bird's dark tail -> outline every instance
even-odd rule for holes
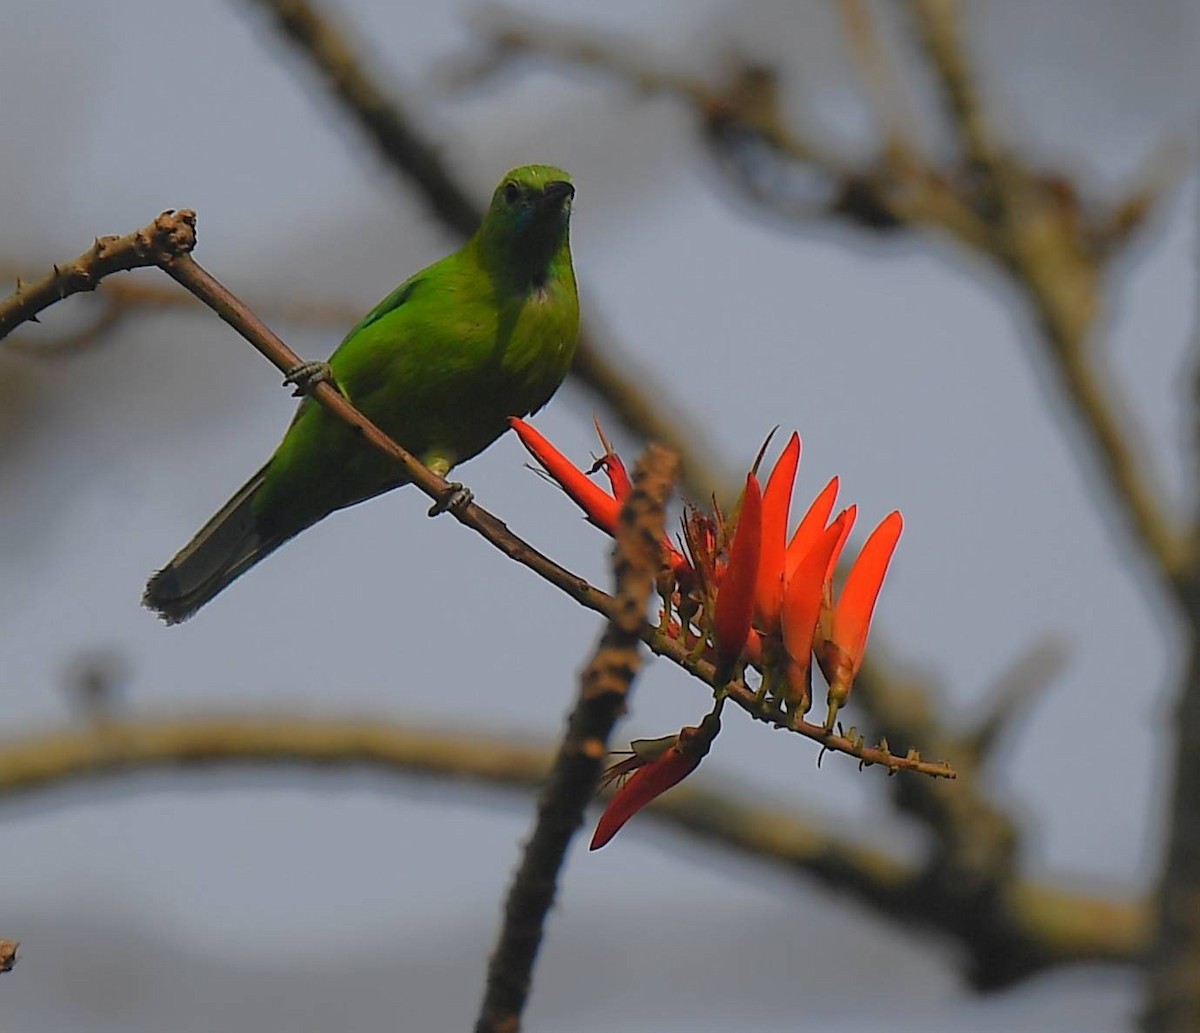
[[[148,581],[142,603],[156,612],[168,624],[176,624],[188,618],[234,580],[293,536],[289,533],[279,534],[263,529],[252,510],[253,501],[264,480],[266,469],[265,465],[228,501],[169,563]]]

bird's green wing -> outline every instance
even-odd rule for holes
[[[423,271],[401,284],[365,315],[361,321],[343,338],[343,343],[351,338],[359,331],[369,326],[402,306],[411,296],[415,287],[427,276],[427,271]]]

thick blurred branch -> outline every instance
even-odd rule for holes
[[[121,778],[149,771],[295,766],[317,769],[365,768],[399,776],[440,778],[457,785],[482,784],[532,791],[543,784],[552,756],[548,747],[476,731],[439,731],[415,728],[378,719],[307,719],[281,715],[196,717],[166,719],[111,717],[102,724],[0,741],[0,799],[101,779]],[[946,923],[945,888],[924,878],[922,867],[848,836],[833,823],[809,818],[763,800],[761,795],[721,788],[701,775],[653,802],[645,815],[685,832],[713,848],[733,851],[819,881],[876,907],[895,922],[952,936],[975,968],[999,934],[983,921]],[[1010,905],[1013,918],[1001,930],[1007,944],[1028,961],[1027,972],[1061,964],[1093,961],[1134,962],[1146,945],[1149,911],[1143,903],[1110,895],[1091,895],[1053,883],[1021,880],[1012,890]]]
[[[1162,878],[1157,892],[1157,935],[1150,961],[1149,983],[1141,1027],[1147,1033],[1193,1033],[1200,1028],[1200,767],[1195,759],[1200,755],[1200,551],[1193,550],[1192,561],[1183,584],[1183,601],[1190,638],[1188,664],[1184,671],[1179,700],[1173,715],[1176,738],[1169,831]],[[1192,371],[1193,478],[1200,481],[1200,365]],[[1200,264],[1194,266],[1192,361],[1195,365],[1200,352]],[[1200,520],[1194,515],[1193,539],[1200,542]],[[1198,205],[1195,226],[1200,231],[1200,209]]]
[[[1195,759],[1200,755],[1200,633],[1200,561],[1194,565],[1185,588],[1188,624],[1192,634],[1188,666],[1183,676],[1181,697],[1175,708],[1173,724],[1177,736],[1167,849],[1162,880],[1158,893],[1158,936],[1151,956],[1149,985],[1141,1027],[1148,1033],[1193,1033],[1200,1028],[1200,767]]]
[[[677,456],[652,443],[637,465],[632,491],[622,506],[613,557],[615,608],[591,660],[581,675],[578,695],[555,760],[539,800],[536,823],[506,900],[502,930],[489,964],[484,995],[476,1028],[477,1033],[512,1033],[519,1029],[547,916],[556,896],[558,879],[567,851],[603,771],[615,722],[625,713],[633,681],[640,667],[640,631],[662,563],[665,511],[679,469]]]

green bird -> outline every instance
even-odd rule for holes
[[[464,247],[406,280],[351,330],[326,364],[308,364],[289,375],[289,380],[327,377],[367,417],[441,476],[481,452],[507,429],[509,416],[524,416],[540,409],[559,387],[572,362],[579,329],[579,306],[567,232],[574,188],[567,172],[549,165],[529,165],[511,170],[497,187],[480,227]],[[142,602],[170,624],[182,622],[243,573],[301,531],[331,513],[407,483],[403,468],[373,448],[316,401],[305,397],[274,454],[169,563],[149,580]]]

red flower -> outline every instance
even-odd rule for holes
[[[606,807],[595,830],[589,849],[594,851],[606,845],[634,814],[693,772],[708,751],[720,728],[719,712],[715,711],[705,716],[699,726],[686,726],[677,735],[651,740],[638,740],[633,743],[633,755],[608,769],[602,777],[601,784],[606,785],[617,779],[628,776]]]
[[[797,434],[793,433],[775,465],[765,487],[762,500],[762,540],[755,601],[755,619],[760,630],[769,635],[778,630],[784,591],[784,575],[788,519],[794,483],[801,455],[801,440]]]
[[[790,579],[792,572],[824,530],[828,522],[839,491],[839,478],[835,475],[813,502],[798,526],[788,546],[785,563],[785,579]]]
[[[603,431],[598,419],[594,417],[593,421],[597,434],[604,449],[604,453],[594,464],[590,472],[594,472],[602,467],[609,479],[613,494],[619,501],[623,501],[632,490],[632,485],[624,464],[609,442]]]
[[[615,537],[621,504],[619,500],[605,492],[583,472],[577,468],[538,431],[519,417],[510,417],[509,422],[526,448],[549,474],[584,511],[589,521]]]
[[[872,612],[903,524],[899,513],[890,514],[868,539],[835,608],[832,598],[832,576],[858,513],[853,505],[842,512],[832,524],[828,523],[840,485],[835,476],[813,502],[785,549],[788,507],[800,456],[800,441],[794,434],[774,467],[763,499],[760,553],[755,572],[755,623],[743,647],[747,659],[764,674],[760,699],[775,698],[797,719],[811,706],[811,671],[814,651],[829,685],[826,730],[832,730],[838,710],[845,703],[863,658]],[[719,671],[737,660],[724,645],[724,628],[714,636]],[[748,575],[731,547],[724,581]]]
[[[775,700],[798,721],[811,706],[812,661],[814,654],[829,686],[825,729],[831,731],[862,663],[874,608],[904,523],[898,511],[885,518],[866,541],[835,606],[833,599],[832,576],[857,517],[856,506],[848,507],[829,523],[841,484],[835,476],[814,500],[789,541],[786,536],[793,489],[801,454],[801,438],[792,433],[762,491],[754,471],[748,474],[736,521],[726,519],[714,503],[713,517],[689,507],[683,525],[688,558],[664,541],[675,579],[659,582],[664,601],[660,631],[714,658],[716,688],[739,674],[738,662],[750,664],[764,675],[758,701]],[[605,492],[523,420],[510,420],[524,444],[597,526],[614,534],[622,501],[631,490],[625,468],[597,426],[605,452],[590,471],[606,470],[614,494]],[[672,784],[691,770],[669,743],[653,761],[655,774],[649,775],[637,755],[612,777],[632,772],[649,788]]]
[[[845,528],[852,522],[853,514],[847,509],[822,532],[789,575],[782,611],[781,629],[786,661],[786,681],[785,704],[790,712],[801,715],[807,712],[811,703],[811,662],[814,642],[821,613],[824,593],[840,543],[844,540]]]
[[[608,494],[560,452],[539,432],[525,421],[517,417],[510,417],[509,422],[524,446],[550,476],[584,512],[591,523],[615,538],[622,502],[632,488],[623,463],[610,449],[597,462],[592,471],[603,468],[608,475],[615,495]],[[668,561],[677,570],[686,565],[686,559],[664,538],[662,545]],[[601,432],[601,440],[607,445]]]
[[[838,711],[845,703],[862,663],[874,609],[886,573],[903,529],[903,521],[900,512],[896,511],[885,517],[868,538],[850,572],[837,604],[832,613],[831,629],[824,641],[818,644],[817,655],[829,685],[829,707],[825,725],[827,730],[832,729]]]

